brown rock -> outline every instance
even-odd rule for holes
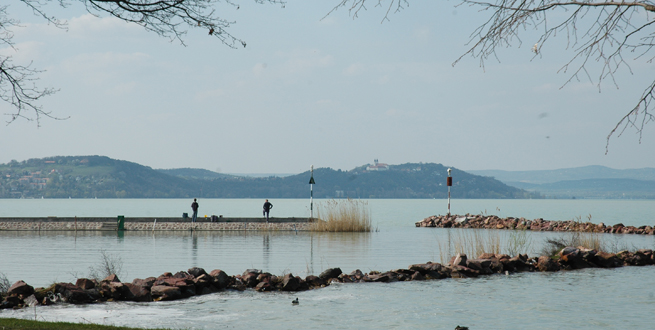
[[[153,300],[152,297],[150,287],[136,285],[131,283],[124,283],[124,287],[127,289],[124,292],[124,296],[125,300],[139,302],[148,302]]]
[[[121,282],[116,274],[112,274],[106,277],[106,278],[101,281],[103,282]]]
[[[154,277],[147,277],[149,278],[143,279],[135,278],[132,283],[134,285],[143,287],[148,289],[148,290],[152,287],[154,283],[157,279]]]
[[[188,268],[188,273],[196,278],[200,277],[201,275],[205,275],[207,274],[205,270],[202,268],[197,267],[193,267],[189,269]]]
[[[300,287],[300,283],[299,279],[295,277],[290,273],[285,275],[282,281],[282,285],[281,290],[286,291],[297,291]]]
[[[310,287],[319,287],[323,286],[327,284],[327,282],[319,277],[312,275],[310,275],[305,278],[305,282],[307,282]],[[357,278],[358,279],[362,278],[361,277]]]
[[[556,271],[560,270],[559,264],[549,257],[547,256],[539,256],[537,264],[537,268],[539,271],[546,272]]]
[[[460,253],[457,254],[457,255],[451,258],[450,263],[451,266],[465,266],[466,268],[467,258],[466,254]]]
[[[30,295],[34,293],[34,288],[23,281],[21,280],[16,282],[8,289],[7,294],[8,295],[16,294],[26,296]]]
[[[450,269],[438,263],[429,262],[425,264],[416,264],[409,267],[410,270],[419,272],[427,278],[432,279],[441,279],[449,277]]]
[[[255,286],[255,290],[259,292],[271,291],[271,285],[267,282],[260,282]]]
[[[182,298],[182,293],[178,287],[167,286],[163,285],[156,285],[151,288],[151,295],[155,301],[170,300],[174,300]]]
[[[572,269],[579,269],[588,268],[593,266],[583,259],[583,254],[580,249],[572,247],[566,247],[559,252],[560,257],[559,262],[564,265],[568,266]]]
[[[621,261],[617,258],[615,254],[601,251],[600,251],[595,254],[592,262],[596,265],[600,267],[606,268],[619,267],[622,265],[622,261]]]
[[[219,269],[216,269],[211,271],[209,275],[213,277],[214,279],[214,285],[219,289],[223,289],[229,286],[233,281],[231,281],[230,277],[223,271]]]
[[[412,276],[411,274],[411,280],[414,281],[420,281],[425,280],[425,278],[420,272],[416,271]]]
[[[90,289],[95,288],[96,284],[94,281],[86,278],[81,278],[76,280],[76,286],[80,287],[81,289],[86,290]]]
[[[339,268],[330,268],[325,270],[318,276],[322,279],[326,281],[327,281],[332,278],[338,278],[338,277],[342,272],[343,271]]]

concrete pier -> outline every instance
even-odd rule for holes
[[[309,231],[316,219],[290,217],[292,218],[269,218],[268,223],[264,217],[250,218],[216,217],[213,222],[211,217],[198,218],[196,222],[192,223],[190,218],[184,219],[180,217],[124,217],[124,231],[164,231],[187,230],[226,231],[251,231],[264,230],[287,231]],[[98,231],[96,230],[113,231],[118,231],[118,217],[0,217],[0,230],[14,231]]]

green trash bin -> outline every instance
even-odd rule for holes
[[[125,220],[123,215],[119,215],[117,218],[117,229],[122,231],[123,229],[124,231],[124,224]]]

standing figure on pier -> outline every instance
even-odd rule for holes
[[[269,219],[269,213],[271,208],[272,210],[273,206],[266,198],[264,205],[263,206],[263,214],[266,218],[267,223]]]
[[[197,199],[194,198],[194,202],[191,205],[191,207],[193,211],[192,222],[195,223],[197,219],[197,216],[199,205],[197,202]]]

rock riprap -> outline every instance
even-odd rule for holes
[[[562,221],[538,219],[530,220],[523,218],[515,218],[511,217],[503,218],[493,215],[472,215],[468,214],[463,216],[459,215],[447,215],[431,216],[415,223],[416,227],[458,228],[491,229],[509,229],[539,231],[574,232],[583,232],[604,233],[627,234],[655,235],[655,227],[646,225],[638,227],[630,226],[624,226],[621,222],[612,226],[607,226],[603,223],[596,224],[589,222],[584,222],[573,220]]]
[[[328,268],[318,276],[310,275],[304,278],[288,273],[281,277],[256,269],[248,269],[243,274],[230,276],[220,269],[215,269],[208,273],[202,268],[194,267],[186,271],[180,271],[174,274],[167,272],[158,277],[138,278],[130,282],[121,282],[117,275],[111,275],[100,281],[84,278],[78,279],[75,284],[69,283],[56,283],[46,288],[35,288],[22,281],[15,282],[0,299],[0,308],[20,308],[37,305],[49,305],[57,303],[84,304],[111,301],[124,301],[145,302],[175,300],[227,290],[254,290],[259,292],[280,291],[295,292],[325,287],[335,282],[345,283],[411,281],[434,280],[452,278],[462,278],[535,271],[548,272],[579,269],[593,267],[608,268],[626,266],[642,266],[655,264],[655,255],[652,250],[624,251],[615,254],[577,247],[565,247],[555,257],[543,256],[530,258],[525,253],[513,257],[503,254],[483,254],[475,259],[468,259],[465,254],[458,254],[452,258],[447,265],[431,262],[411,265],[406,269],[399,269],[383,272],[373,271],[369,273],[364,273],[358,269],[348,274],[343,273],[340,268]]]

